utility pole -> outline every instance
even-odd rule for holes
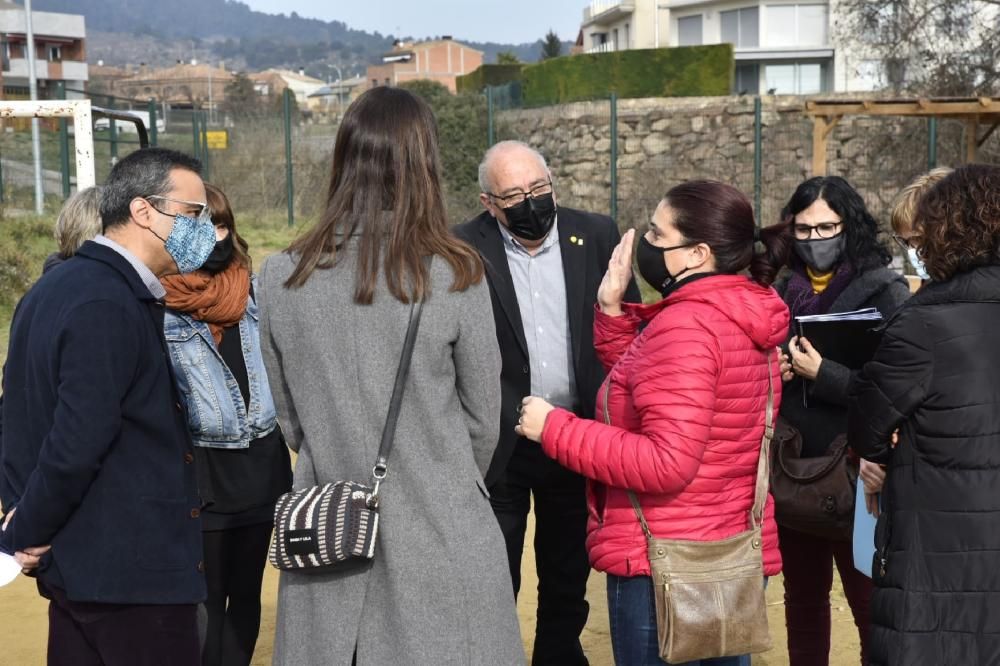
[[[40,126],[38,117],[33,117],[31,122],[32,134],[32,148],[34,167],[35,195],[35,210],[37,215],[42,215],[44,211],[44,192],[42,178],[42,163],[40,141]],[[37,101],[38,97],[35,46],[32,18],[31,0],[25,0],[27,51],[27,57],[29,73],[29,93],[31,101]]]

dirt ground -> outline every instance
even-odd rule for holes
[[[46,603],[38,596],[32,580],[23,577],[6,587],[0,589],[0,630],[3,657],[0,661],[6,666],[31,666],[44,664],[47,628]],[[613,666],[608,622],[604,575],[592,571],[588,587],[588,598],[591,604],[590,620],[583,635],[583,644],[592,666]],[[832,596],[833,637],[830,663],[834,666],[847,666],[858,663],[858,639],[847,603],[837,580]],[[768,616],[775,647],[770,652],[754,657],[754,666],[779,666],[789,663],[784,651],[785,637],[781,577],[770,581],[768,592]],[[263,590],[263,616],[260,637],[253,662],[254,666],[264,666],[271,663],[278,573],[268,566]],[[536,601],[533,553],[529,545],[525,553],[522,592],[519,599],[518,610],[526,653],[530,655],[531,639],[534,633],[535,621],[534,613]],[[531,544],[533,540],[530,534],[525,541]]]

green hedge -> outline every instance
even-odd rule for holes
[[[464,92],[479,93],[487,86],[497,86],[521,79],[521,72],[525,65],[519,64],[504,65],[492,64],[485,64],[468,74],[456,77],[458,93]]]
[[[553,59],[525,67],[522,73],[524,105],[533,106],[603,98],[613,91],[623,98],[704,96],[720,96],[731,94],[734,72],[733,45],[718,45],[623,51],[595,54],[583,54]]]

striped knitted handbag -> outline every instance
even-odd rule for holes
[[[422,301],[411,304],[409,322],[380,446],[370,485],[347,481],[339,481],[287,493],[278,498],[274,516],[274,535],[269,551],[269,562],[280,570],[306,572],[336,570],[353,561],[371,560],[374,556],[379,520],[379,488],[388,471],[387,460],[393,442],[403,391],[411,360],[422,308]]]

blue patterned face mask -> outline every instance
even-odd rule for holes
[[[180,273],[188,273],[198,270],[202,266],[214,249],[216,241],[215,227],[209,219],[196,219],[179,214],[174,216],[175,221],[172,231],[164,242],[166,250],[174,260]]]

